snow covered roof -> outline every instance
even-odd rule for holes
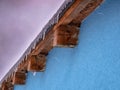
[[[81,21],[91,13],[103,0],[65,0],[61,7],[59,9],[49,21],[38,35],[34,40],[23,54],[16,64],[13,66],[5,76],[0,82],[1,85],[3,81],[7,80],[8,77],[16,71],[18,66],[22,61],[26,60],[28,55],[33,51],[31,50],[34,50],[39,42],[44,39],[44,38],[51,29],[54,28],[55,25],[58,24],[58,23],[63,16],[66,12],[74,3],[75,1],[75,3],[79,2],[76,7],[74,7],[71,9],[75,8],[75,10],[73,10],[73,15],[74,15],[76,16],[70,16],[70,18],[72,17],[76,17],[72,19],[74,19],[74,22],[81,23]],[[79,15],[75,15],[77,14],[79,14]],[[80,2],[80,6],[79,4]],[[72,13],[72,10],[71,11]]]
[[[16,64],[12,67],[9,71],[0,82],[0,85],[4,80],[8,79],[6,78],[8,77],[15,71],[16,71],[17,66],[25,59],[26,59],[28,54],[30,54],[31,50],[34,49],[38,42],[44,38],[44,37],[47,33],[59,20],[68,8],[73,4],[75,0],[65,0],[61,7],[59,9],[49,21],[44,27],[34,40],[23,54]]]

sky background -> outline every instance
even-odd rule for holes
[[[58,9],[64,1],[65,0],[0,0],[0,79],[1,79],[17,61],[19,59],[26,49],[35,38],[37,35],[48,21]]]

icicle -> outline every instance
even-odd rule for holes
[[[36,72],[33,72],[33,76],[36,76]]]
[[[59,20],[59,14],[57,14],[57,24]]]
[[[43,32],[43,41],[45,38],[45,32]]]

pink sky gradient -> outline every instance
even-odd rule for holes
[[[26,49],[34,39],[48,21],[58,9],[64,1],[65,0],[0,0],[0,79],[9,71],[10,67],[12,67],[17,61],[21,56]]]

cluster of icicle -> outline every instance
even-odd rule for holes
[[[31,53],[31,50],[35,49],[36,46],[38,42],[42,41],[40,40],[44,40],[43,39],[48,32],[60,19],[68,8],[73,4],[75,0],[65,0],[63,4],[62,5],[54,15],[44,27],[40,33],[39,33],[35,39],[30,45],[27,49],[23,54],[16,64],[12,67],[9,71],[0,82],[1,85],[3,81],[4,81],[16,71],[18,66],[23,60],[27,60],[27,56]]]

